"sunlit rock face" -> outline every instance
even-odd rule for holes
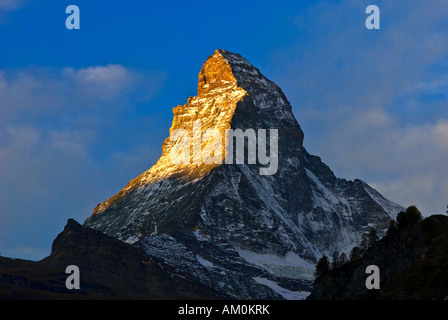
[[[96,207],[91,217],[86,220],[85,225],[142,248],[180,268],[190,270],[191,276],[206,284],[239,298],[259,298],[267,294],[259,288],[274,291],[286,298],[302,297],[313,279],[314,263],[324,254],[330,255],[335,250],[346,252],[360,242],[362,234],[373,227],[382,235],[390,220],[404,208],[387,200],[361,180],[349,181],[337,178],[319,157],[310,155],[303,146],[304,135],[292,112],[291,105],[279,87],[262,75],[260,71],[239,55],[222,50],[217,50],[205,62],[199,74],[198,95],[190,98],[186,104],[173,109],[174,115],[169,137],[163,142],[162,155],[154,166],[133,180],[119,193]],[[242,131],[277,130],[279,139],[275,142],[278,152],[274,154],[273,141],[268,137],[256,141],[257,151],[265,141],[266,154],[277,157],[278,163],[273,174],[260,175],[260,169],[270,165],[263,163],[226,163],[225,158],[231,141],[227,139],[229,129]],[[175,162],[172,155],[180,140],[172,137],[179,129],[186,131],[191,139],[187,161]],[[220,133],[221,139],[203,139],[203,134],[212,129]],[[221,150],[220,161],[206,163],[207,156],[216,156],[217,150]],[[246,158],[250,148],[246,145],[244,150]]]

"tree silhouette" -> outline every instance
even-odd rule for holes
[[[375,245],[375,244],[379,239],[379,238],[375,229],[373,228],[372,227],[367,235],[367,244],[369,248],[370,248]]]
[[[389,226],[387,230],[386,235],[385,237],[390,239],[392,237],[397,233],[398,229],[398,225],[396,221],[392,220],[391,220],[389,224]]]
[[[348,260],[346,255],[343,251],[343,254],[342,252],[339,258],[339,262],[340,266],[341,266],[347,262]]]
[[[350,261],[353,261],[358,259],[362,257],[362,249],[358,246],[354,246],[356,247],[353,247],[350,253]]]
[[[338,251],[336,249],[333,253],[332,258],[332,268],[335,269],[339,267],[340,265],[340,256]]]
[[[422,215],[420,211],[415,207],[417,206],[411,206],[407,208],[405,212],[400,212],[397,216],[397,220],[399,229],[401,229],[416,225],[417,224],[422,220]]]
[[[316,265],[315,276],[322,276],[328,273],[328,272],[330,268],[330,264],[327,256],[325,255],[323,255],[320,259]]]

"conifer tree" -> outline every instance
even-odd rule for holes
[[[415,207],[417,206],[411,206],[407,208],[405,212],[400,212],[397,216],[397,220],[399,229],[401,229],[416,225],[417,224],[422,220],[422,215],[420,211]]]
[[[341,266],[347,262],[347,257],[345,253],[344,252],[342,253],[341,254],[339,258],[339,262],[340,266]]]
[[[340,256],[338,251],[336,249],[333,253],[332,258],[332,269],[335,269],[339,267],[340,265]]]
[[[350,253],[350,261],[353,261],[358,259],[362,257],[362,249],[358,246],[354,246],[356,247],[353,247]]]
[[[325,255],[323,255],[320,259],[316,265],[315,276],[322,276],[328,273],[328,272],[330,268],[330,264],[327,256]]]
[[[369,248],[370,248],[375,245],[375,244],[379,239],[379,238],[377,234],[375,229],[373,228],[371,228],[367,236],[367,244]]]

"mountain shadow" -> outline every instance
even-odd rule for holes
[[[363,300],[367,299],[378,300],[433,300],[448,299],[448,217],[443,215],[433,215],[420,221],[418,210],[413,206],[398,215],[396,222],[392,222],[385,237],[373,244],[361,255],[333,269],[319,266],[321,271],[315,280],[313,292],[308,296],[308,300]],[[371,274],[366,274],[366,268],[370,265],[378,266],[380,273],[380,289],[366,289],[366,279]]]

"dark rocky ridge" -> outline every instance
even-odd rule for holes
[[[417,225],[395,232],[391,236],[387,236],[376,243],[362,258],[349,262],[338,268],[316,278],[313,291],[308,300],[364,300],[368,299],[377,300],[435,300],[448,299],[448,216],[434,215],[423,220]],[[378,265],[380,272],[380,290],[367,290],[365,285],[366,277],[365,270],[368,265]]]
[[[108,236],[98,231],[82,226],[74,220],[69,220],[66,226],[53,242],[51,255],[42,260],[37,262],[0,257],[0,300],[34,300],[109,299],[225,299],[230,297],[191,279],[180,270],[176,270],[159,259],[151,256],[140,249]],[[69,275],[64,273],[68,265],[77,265],[80,270],[80,290],[68,290],[65,286],[65,280]]]

